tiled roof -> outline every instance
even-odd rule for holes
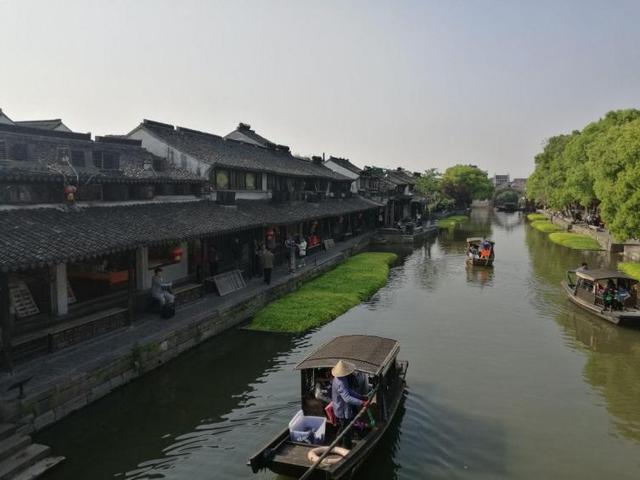
[[[344,158],[335,157],[331,156],[327,161],[330,161],[354,173],[359,174],[363,171],[361,169],[349,161],[348,159]]]
[[[77,208],[72,210],[64,208],[24,208],[0,211],[0,270],[20,270],[39,267],[63,261],[74,261],[135,248],[139,246],[175,242],[200,237],[233,232],[268,225],[280,225],[340,215],[377,208],[380,204],[358,197],[341,200],[332,200],[316,203],[303,202],[288,204],[279,204],[255,201],[239,201],[237,207],[222,207],[211,201],[202,201],[167,203],[154,203],[130,206]]]
[[[236,141],[223,139],[222,137],[181,127],[174,128],[170,125],[145,120],[140,127],[145,128],[155,136],[178,150],[209,164],[217,166],[277,174],[295,177],[306,177],[325,178],[330,180],[347,181],[351,180],[323,166],[294,156],[287,151],[259,147]]]
[[[397,169],[395,170],[386,170],[386,177],[393,182],[399,185],[415,185],[416,182],[414,177],[410,174],[403,170]]]
[[[236,132],[249,138],[255,142],[263,146],[263,147],[274,146],[275,143],[260,135],[250,128],[250,125],[244,123],[240,123],[235,131],[225,136],[226,139]]]
[[[50,130],[54,130],[62,125],[65,129],[69,128],[65,126],[61,119],[53,119],[49,120],[43,120],[21,121],[15,121],[14,123],[19,126],[35,128]]]

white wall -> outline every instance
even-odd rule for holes
[[[183,155],[186,163],[186,169],[193,173],[199,173],[203,178],[208,178],[208,171],[211,165],[176,149],[170,146],[165,142],[155,136],[142,126],[129,134],[127,138],[141,140],[143,148],[156,155],[163,158],[169,158],[169,152],[173,151],[173,165],[183,169],[182,161]]]
[[[260,143],[247,136],[246,136],[240,132],[236,131],[235,131],[225,136],[225,138],[235,140],[254,145],[261,146],[265,146]]]
[[[337,164],[330,160],[327,160],[323,165],[335,172],[343,175],[354,180],[351,184],[350,189],[352,193],[358,193],[358,183],[359,175]]]

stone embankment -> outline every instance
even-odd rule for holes
[[[267,286],[258,278],[249,281],[247,287],[224,297],[210,295],[178,309],[176,316],[169,320],[162,320],[156,315],[147,314],[135,319],[132,325],[43,357],[37,358],[18,366],[12,375],[0,378],[0,421],[17,424],[20,431],[27,434],[47,426],[106,395],[113,390],[129,382],[210,338],[245,321],[270,302],[299,288],[301,284],[329,270],[349,256],[368,249],[372,234],[365,234],[340,243],[330,250],[314,256],[307,261],[307,266],[290,275],[284,265],[275,270],[271,286]],[[20,399],[16,391],[6,391],[14,382],[30,378],[24,388],[24,397]]]

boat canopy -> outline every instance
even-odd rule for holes
[[[579,277],[590,281],[594,281],[606,279],[625,279],[634,280],[633,278],[621,272],[615,270],[603,269],[595,269],[593,270],[584,270],[572,271]]]
[[[340,360],[348,361],[354,364],[358,370],[371,375],[378,375],[395,356],[399,350],[399,342],[395,340],[376,336],[358,335],[348,335],[335,338],[317,349],[295,367],[299,370],[322,368],[331,368]]]
[[[466,241],[468,243],[481,243],[486,238],[480,237],[469,237],[471,238],[467,238]],[[486,240],[492,244],[496,243],[495,242],[489,239],[486,239]]]

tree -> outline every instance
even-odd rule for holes
[[[507,203],[512,203],[517,205],[519,200],[519,193],[516,191],[511,189],[507,189],[497,193],[493,202],[497,205],[503,205]]]
[[[473,200],[478,200],[491,198],[493,191],[493,186],[488,177],[487,172],[482,170],[477,167],[469,165],[456,165],[447,169],[441,179],[441,190],[443,194],[453,199],[457,207],[466,208],[470,206]]]
[[[600,136],[593,142],[588,151],[589,165],[593,172],[594,178],[594,190],[597,197],[600,201],[600,210],[601,216],[608,228],[615,238],[622,241],[631,238],[640,238],[640,118],[628,123],[610,128],[605,134]]]
[[[416,181],[416,191],[425,198],[427,202],[426,206],[429,214],[438,209],[450,206],[452,202],[452,200],[444,195],[441,190],[441,180],[442,176],[435,167],[425,171]]]

